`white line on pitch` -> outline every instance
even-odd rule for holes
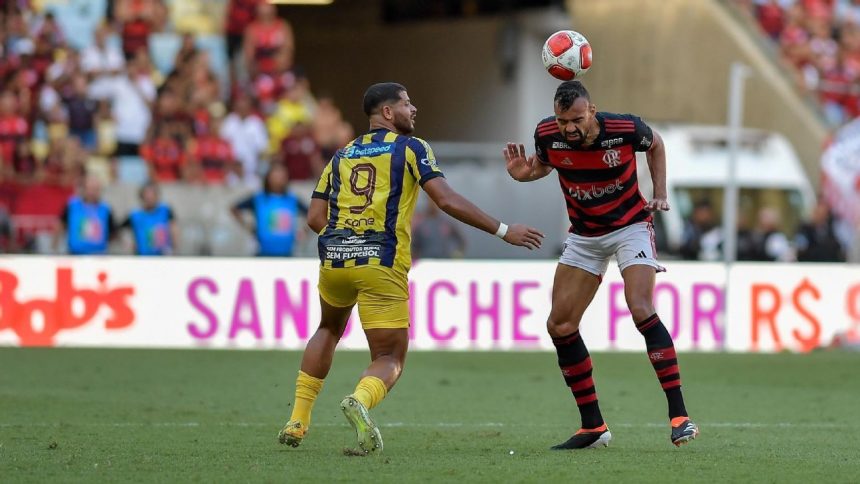
[[[52,422],[0,423],[0,428],[29,427],[59,427],[63,426],[80,427],[166,427],[174,428],[185,427],[189,428],[211,426],[234,427],[277,427],[279,422],[245,422],[237,421],[212,423],[190,422],[87,422],[82,423],[68,422]],[[533,427],[557,428],[559,424],[542,423],[532,424],[515,424],[495,422],[443,422],[431,423],[409,422],[390,422],[379,424],[384,428],[508,428]],[[805,422],[715,422],[709,423],[699,423],[700,427],[707,428],[801,428],[815,429],[836,428],[856,428],[860,425],[847,423],[823,422],[819,423]],[[664,428],[667,423],[612,423],[611,427],[634,428]],[[316,427],[348,427],[347,423],[322,422],[312,424]]]

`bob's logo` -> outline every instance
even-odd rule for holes
[[[56,272],[56,295],[54,300],[42,299],[18,300],[16,293],[20,281],[16,274],[0,269],[0,331],[11,329],[18,337],[22,346],[54,346],[54,336],[61,331],[77,328],[90,322],[104,305],[110,310],[110,315],[104,319],[105,329],[116,329],[128,327],[135,321],[135,314],[129,303],[129,299],[134,293],[134,287],[125,286],[109,287],[107,281],[107,274],[103,272],[98,273],[98,287],[94,289],[88,288],[76,288],[73,282],[73,270],[68,268],[58,268]]]

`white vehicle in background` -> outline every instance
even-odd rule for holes
[[[665,142],[667,157],[667,189],[671,211],[657,214],[655,225],[659,247],[675,253],[680,244],[685,222],[697,201],[706,199],[710,201],[719,223],[722,219],[723,192],[728,176],[728,129],[722,126],[674,125],[654,125]],[[758,211],[764,207],[776,208],[782,215],[782,228],[789,236],[810,212],[816,201],[816,193],[793,148],[785,137],[777,133],[745,128],[741,133],[740,148],[737,160],[737,182],[739,189],[739,227],[754,228]],[[644,153],[640,153],[637,162],[641,189],[646,198],[651,195],[651,179]]]

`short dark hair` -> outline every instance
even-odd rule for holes
[[[696,200],[694,204],[694,209],[713,209],[713,205],[709,199],[702,198],[697,200]]]
[[[158,184],[154,181],[150,180],[145,183],[140,187],[138,192],[138,196],[142,199],[144,193],[147,189],[151,189],[155,190],[156,194],[160,196],[160,189]]]
[[[407,90],[402,84],[391,82],[372,84],[365,93],[363,101],[363,107],[365,114],[369,116],[379,108],[383,104],[388,102],[400,100],[400,93]]]
[[[579,81],[566,81],[560,84],[557,89],[555,94],[554,101],[562,111],[568,110],[578,98],[582,97],[589,101],[590,101],[590,96],[584,85]]]

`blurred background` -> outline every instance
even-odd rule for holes
[[[258,192],[290,192],[305,206],[321,168],[336,149],[367,129],[359,101],[366,86],[389,79],[403,83],[419,110],[416,134],[431,142],[452,185],[498,216],[535,225],[548,232],[546,247],[536,252],[517,251],[442,217],[422,199],[415,219],[416,257],[555,258],[568,225],[554,178],[519,186],[504,173],[500,151],[507,140],[531,144],[534,124],[552,111],[551,97],[557,84],[541,67],[539,51],[549,33],[568,28],[582,32],[592,43],[595,65],[583,78],[599,110],[637,113],[662,133],[667,143],[671,211],[657,219],[658,245],[663,259],[722,260],[723,192],[730,174],[729,75],[732,65],[743,64],[741,130],[737,145],[737,258],[744,261],[859,261],[860,199],[860,39],[860,0],[568,0],[450,0],[435,2],[381,0],[283,1],[276,4],[253,0],[1,0],[0,13],[0,252],[58,254],[77,251],[68,237],[105,237],[110,244],[83,253],[143,254],[145,231],[132,213],[167,206],[171,228],[160,254],[235,256],[262,254],[260,221],[268,217],[253,199]],[[69,199],[77,195],[109,206],[112,220],[104,230],[70,222]],[[290,230],[294,246],[282,255],[315,256],[315,235],[304,229],[300,208],[281,220],[280,230]],[[448,239],[443,250],[421,254],[426,237]],[[274,176],[273,187],[263,181],[276,168]]]

